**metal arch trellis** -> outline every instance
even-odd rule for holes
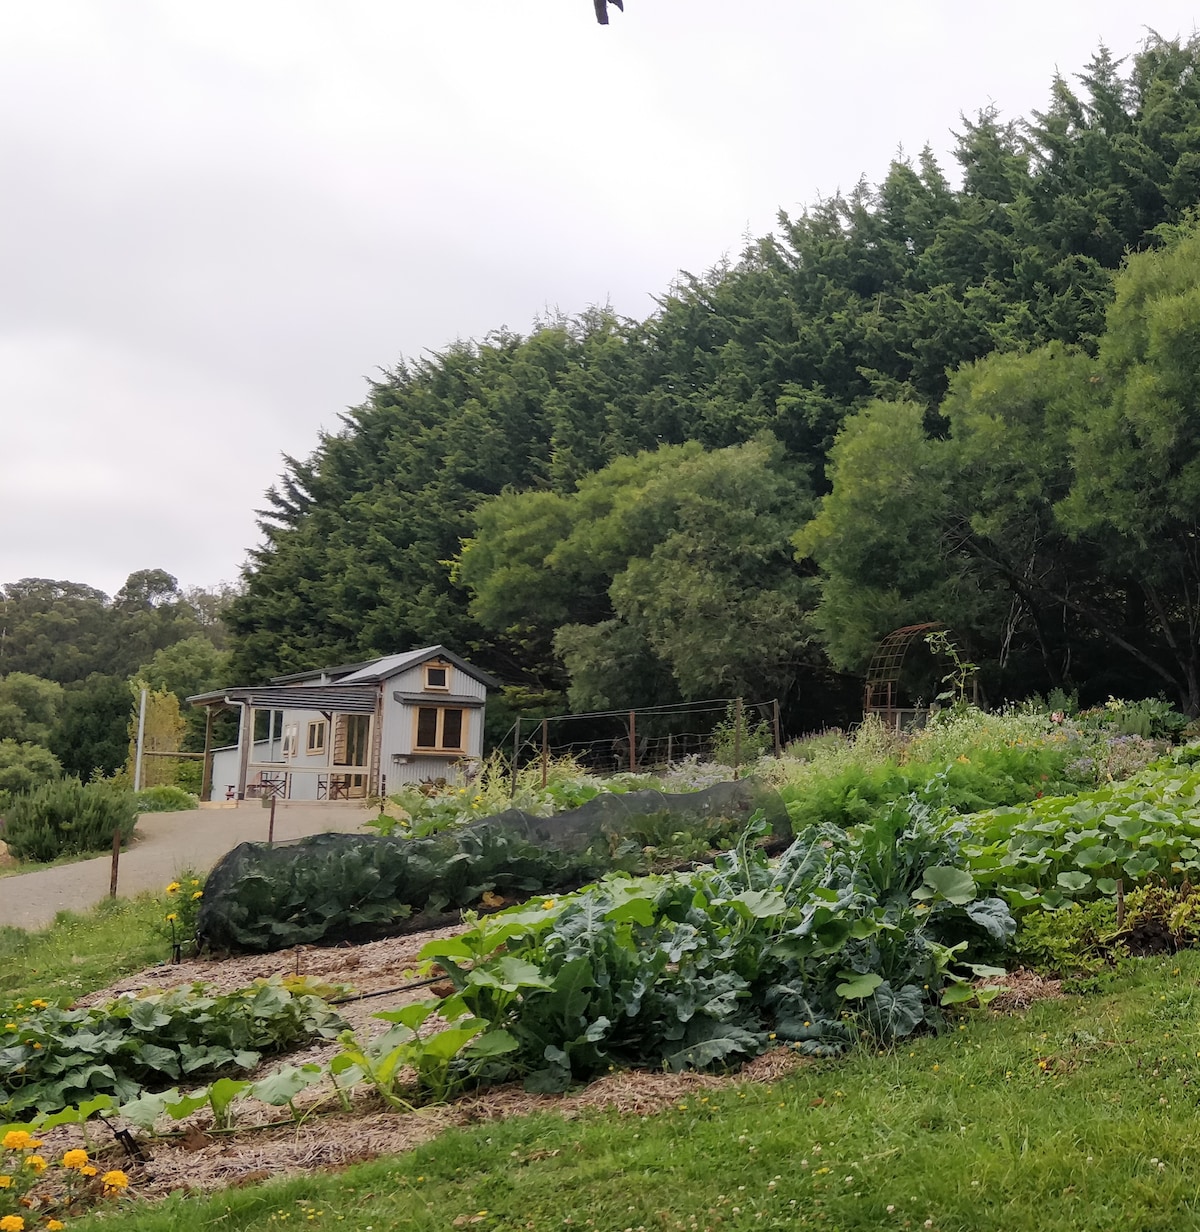
[[[891,715],[898,709],[898,685],[905,658],[913,642],[930,632],[947,628],[943,622],[927,622],[898,628],[886,635],[878,644],[867,670],[864,694],[864,712]]]

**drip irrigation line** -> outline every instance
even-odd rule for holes
[[[330,999],[326,1003],[330,1005],[336,1005],[345,1004],[406,991],[412,989],[428,986],[441,982],[447,978],[445,975],[440,975],[391,988]]]

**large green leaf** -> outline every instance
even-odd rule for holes
[[[842,982],[838,984],[835,990],[838,996],[848,1000],[854,1000],[863,999],[871,996],[883,982],[883,977],[875,973],[857,973],[850,971],[839,971],[838,976]]]
[[[976,882],[969,872],[963,869],[941,866],[924,870],[923,882],[935,895],[957,905],[963,905],[973,900],[977,893]]]

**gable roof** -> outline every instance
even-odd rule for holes
[[[354,665],[356,669],[338,679],[338,684],[353,684],[374,682],[386,679],[433,659],[443,659],[453,664],[467,675],[483,684],[488,688],[500,688],[497,680],[441,645],[436,645],[383,657],[363,665]]]

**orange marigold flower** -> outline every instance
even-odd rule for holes
[[[10,1188],[13,1183],[13,1179],[11,1175],[0,1175],[0,1189]]]
[[[97,1175],[97,1168],[94,1166],[89,1164],[82,1167],[79,1170],[82,1175],[89,1178]]]
[[[0,1219],[0,1232],[24,1232],[25,1226],[25,1221],[21,1216],[13,1215],[7,1215]]]
[[[66,1225],[62,1221],[52,1218],[47,1220],[45,1226],[48,1232],[62,1232]]]
[[[69,1150],[62,1156],[62,1166],[69,1169],[79,1169],[88,1163],[88,1154],[86,1150],[79,1148]]]
[[[30,1168],[39,1173],[43,1172],[47,1166],[47,1162],[42,1156],[34,1154],[29,1156],[25,1160],[25,1166]]]
[[[112,1170],[105,1173],[102,1179],[102,1183],[107,1190],[115,1191],[127,1188],[129,1183],[127,1175],[122,1170]]]
[[[22,1150],[32,1145],[32,1135],[26,1130],[15,1130],[6,1133],[0,1143],[4,1149],[13,1150]]]

